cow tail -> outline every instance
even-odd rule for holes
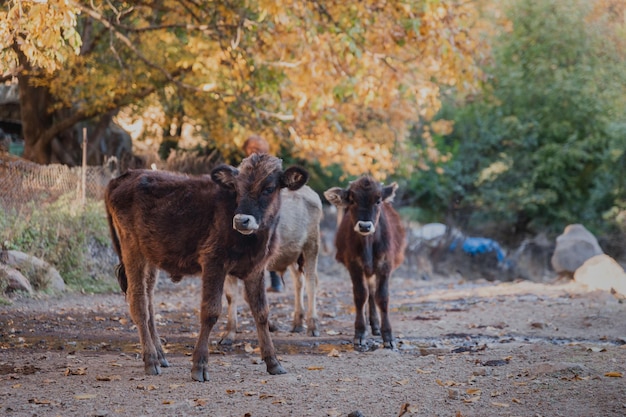
[[[120,287],[123,293],[126,294],[128,287],[127,277],[121,253],[121,247],[118,234],[114,226],[112,216],[109,208],[107,204],[105,204],[106,208],[107,218],[111,236],[114,249],[120,260],[120,262],[115,268],[115,273]]]

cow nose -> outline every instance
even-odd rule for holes
[[[233,228],[242,234],[247,235],[253,233],[258,230],[259,226],[254,216],[243,214],[236,214],[233,218]]]
[[[354,229],[357,233],[359,233],[363,235],[368,235],[374,233],[375,229],[373,222],[369,221],[358,221]]]

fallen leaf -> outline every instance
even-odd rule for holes
[[[105,376],[98,375],[100,376],[96,376],[96,380],[99,381],[117,381],[121,380],[121,376],[117,375]]]
[[[586,349],[588,351],[596,353],[601,352],[606,352],[606,348],[600,347],[590,347]]]
[[[170,405],[175,403],[174,402],[173,400],[164,400],[163,399],[162,404],[166,405]]]
[[[307,367],[307,370],[322,370],[325,368],[322,366],[311,366]]]
[[[258,394],[258,392],[245,392],[244,395],[247,396],[257,396]]]
[[[430,370],[423,370],[419,368],[417,368],[416,371],[417,373],[422,374],[429,374],[433,372]]]
[[[498,407],[506,408],[510,407],[510,405],[505,403],[493,402],[491,402],[491,405]]]
[[[79,394],[74,396],[74,398],[78,400],[83,400],[92,399],[97,397],[97,395],[93,394]]]
[[[401,408],[400,412],[398,415],[398,417],[400,417],[404,416],[408,411],[409,413],[409,408],[410,404],[408,403],[404,403]]]
[[[463,402],[466,403],[475,403],[479,401],[481,397],[478,395],[479,396],[474,396],[469,398],[463,399]]]
[[[263,399],[272,398],[275,396],[271,394],[260,394],[259,397],[259,399]]]
[[[86,373],[87,368],[79,368],[75,369],[67,368],[66,369],[64,373],[65,376],[76,375],[85,375]]]
[[[196,399],[194,400],[195,406],[203,406],[207,405],[209,401],[206,399]]]
[[[332,349],[327,356],[332,357],[340,357],[341,355],[337,349]]]
[[[623,374],[620,372],[608,372],[603,376],[610,377],[614,377],[619,378],[623,377]]]
[[[395,380],[395,384],[400,385],[406,385],[410,382],[409,379],[402,379],[404,380],[396,381]]]
[[[227,389],[226,392],[228,394],[233,394],[237,392],[236,390],[232,389]]]
[[[514,403],[519,404],[523,404],[523,401],[516,398],[512,398],[511,402],[512,401]]]
[[[272,401],[272,404],[285,404],[287,403],[286,400],[282,399],[280,399]]]
[[[466,393],[470,395],[479,395],[481,392],[481,390],[477,388],[470,388],[466,390]]]
[[[327,330],[326,333],[328,335],[334,336],[335,335],[339,335],[340,333],[340,332],[333,330]]]
[[[40,400],[36,398],[32,398],[34,399],[29,399],[28,402],[33,404],[40,405],[49,405],[53,403],[49,400]]]
[[[171,389],[176,389],[182,387],[184,387],[184,384],[170,384],[169,387]]]
[[[97,316],[93,319],[96,321],[106,321],[107,319],[103,317]]]

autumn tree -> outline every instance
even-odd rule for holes
[[[228,155],[253,131],[269,138],[275,148],[288,143],[295,155],[327,164],[339,163],[349,172],[391,172],[414,156],[405,138],[415,120],[431,118],[439,108],[440,86],[449,84],[460,90],[472,88],[481,77],[474,60],[485,51],[474,3],[455,1],[365,1],[354,3],[339,1],[211,1],[163,0],[154,2],[88,1],[51,1],[46,2],[8,1],[2,14],[2,72],[18,77],[20,84],[26,157],[44,164],[51,160],[53,143],[63,132],[82,121],[103,116],[111,117],[121,110],[130,118],[155,120],[160,129],[147,131],[175,143],[186,123],[196,134]]]

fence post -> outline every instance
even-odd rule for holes
[[[86,179],[87,157],[87,130],[84,126],[82,133],[83,133],[82,148],[82,177],[81,198],[82,206],[84,207],[86,200]]]

